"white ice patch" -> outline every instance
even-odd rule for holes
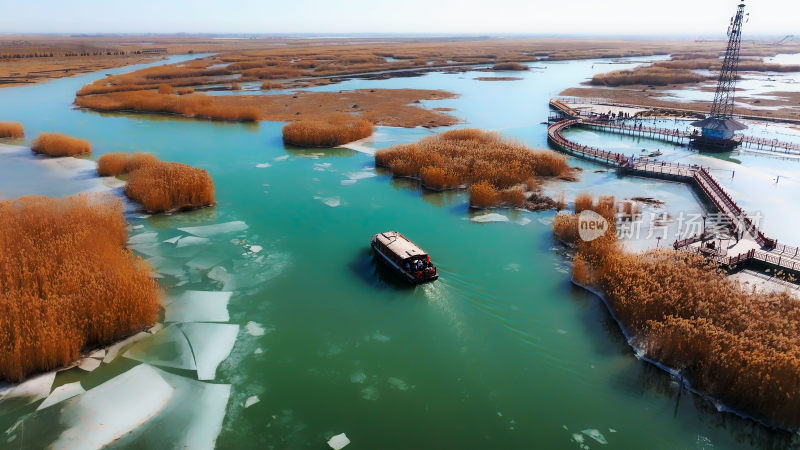
[[[260,163],[255,165],[257,166],[255,167],[260,168],[266,168],[271,167],[271,164],[269,163]]]
[[[377,388],[373,386],[367,386],[361,390],[361,397],[366,400],[370,401],[374,401],[378,400],[379,396],[379,392]]]
[[[337,197],[333,197],[329,198],[322,198],[318,199],[320,200],[326,205],[333,208],[337,207],[341,205],[341,200]]]
[[[172,397],[174,390],[159,374],[155,369],[147,365],[140,365],[67,402],[61,412],[61,419],[72,427],[65,430],[52,445],[53,448],[99,449],[113,442],[137,428],[158,414]]]
[[[580,432],[591,438],[599,443],[604,445],[609,443],[604,436],[599,430],[595,429],[585,429]]]
[[[257,355],[261,354],[263,353],[263,349],[259,348],[257,348],[253,353]]]
[[[239,325],[207,323],[188,323],[180,325],[191,346],[197,370],[199,380],[211,380],[215,379],[217,368],[230,354],[234,346],[239,330]]]
[[[259,245],[250,245],[248,248],[251,253],[258,253],[263,250],[263,247]]]
[[[350,381],[353,383],[360,384],[367,380],[366,374],[363,371],[359,371],[350,375]]]
[[[227,258],[225,256],[216,254],[210,254],[198,256],[192,259],[185,264],[189,269],[207,270],[215,266],[225,260]]]
[[[184,236],[180,236],[180,235],[163,241],[165,243],[175,244]]]
[[[260,402],[260,401],[259,397],[254,395],[247,398],[244,404],[244,408],[248,408],[253,405]]]
[[[393,377],[389,377],[391,378],[388,378],[388,383],[394,388],[403,391],[405,391],[409,389],[409,387],[405,381],[401,379]]]
[[[504,270],[507,271],[519,272],[521,268],[521,267],[519,264],[515,263],[509,263],[505,268]]]
[[[358,172],[350,172],[344,173],[344,177],[345,176],[351,180],[357,180],[369,178],[378,176],[375,172],[367,171],[360,171]]]
[[[332,164],[330,163],[315,163],[314,166],[313,170],[318,171],[325,171],[329,168],[330,168]]]
[[[491,213],[473,217],[469,220],[479,223],[502,222],[509,222],[509,218],[505,216],[495,213]]]
[[[160,366],[170,367],[187,370],[196,370],[196,366],[194,358],[192,354],[192,348],[183,332],[175,325],[169,325],[157,334],[152,335],[148,339],[144,339],[133,346],[123,355],[127,358]]]
[[[380,333],[380,331],[376,331],[371,337],[371,339],[382,343],[388,342],[392,338],[389,336],[387,336]]]
[[[327,443],[332,449],[336,450],[340,450],[346,446],[350,444],[351,441],[347,437],[345,433],[341,433],[330,438]]]
[[[224,234],[246,230],[248,226],[244,221],[232,221],[230,222],[203,226],[178,228],[178,230],[198,236],[203,237],[207,237],[220,234]]]
[[[153,232],[147,233],[142,233],[132,236],[127,240],[128,244],[136,244],[153,243],[157,243],[157,233]]]
[[[356,184],[357,180],[347,179],[345,180],[341,180],[340,184],[344,186],[347,186]]]
[[[80,382],[73,382],[55,388],[51,394],[37,407],[37,411],[44,409],[58,403],[86,392],[81,386]]]
[[[227,322],[229,318],[227,307],[233,292],[221,291],[194,291],[190,290],[184,292],[165,307],[165,321],[170,322]]]
[[[275,157],[274,160],[275,161],[283,161],[289,158],[289,155],[282,155],[284,156]]]
[[[150,336],[150,334],[145,332],[140,332],[132,336],[109,347],[105,356],[103,360],[104,363],[109,363],[115,359],[121,350],[122,350],[140,340]]]
[[[177,247],[180,248],[192,245],[198,245],[205,244],[210,242],[210,240],[204,237],[191,236],[187,236],[182,238],[177,241]]]
[[[55,371],[37,376],[19,384],[3,388],[0,386],[0,401],[12,398],[29,397],[31,402],[46,398],[49,394],[56,375]]]
[[[101,362],[99,359],[91,358],[86,358],[82,360],[78,366],[80,369],[88,372],[92,372],[100,366]]]
[[[532,221],[532,220],[526,217],[523,217],[514,222],[522,226],[525,226],[531,223]]]
[[[215,266],[209,271],[207,275],[209,279],[222,283],[223,289],[233,290],[233,276],[228,273],[227,269],[221,266]]]
[[[265,333],[265,328],[256,322],[250,321],[245,326],[247,333],[253,336],[263,336]]]
[[[100,349],[90,354],[91,359],[92,358],[104,359],[102,358],[104,358],[106,354],[106,350],[104,349]]]

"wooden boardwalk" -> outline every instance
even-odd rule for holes
[[[739,233],[752,239],[760,248],[752,248],[740,253],[732,249],[723,254],[703,248],[701,237],[695,237],[678,241],[673,244],[674,249],[701,254],[707,258],[729,267],[737,267],[747,263],[757,262],[776,269],[800,273],[800,249],[778,244],[776,240],[765,235],[711,173],[703,166],[655,161],[647,158],[630,156],[576,143],[563,137],[563,131],[571,127],[585,124],[581,118],[568,118],[551,124],[548,128],[548,142],[559,150],[573,155],[617,168],[623,174],[683,182],[691,185],[723,214],[735,233]]]

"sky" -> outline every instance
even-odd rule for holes
[[[0,0],[0,33],[266,33],[303,33],[358,34],[363,33],[497,35],[525,34],[534,35],[566,34],[571,35],[723,35],[738,3],[734,0],[515,0],[229,0],[222,1],[200,0]],[[752,17],[744,30],[744,35],[776,35],[797,34],[800,40],[800,0],[748,0],[748,9]]]

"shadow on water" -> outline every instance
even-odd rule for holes
[[[359,251],[354,261],[348,265],[351,271],[360,279],[371,286],[401,292],[409,292],[414,290],[415,286],[410,284],[404,280],[386,265],[380,261],[371,248],[364,248]]]

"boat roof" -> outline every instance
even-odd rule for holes
[[[735,131],[747,129],[747,126],[734,119],[726,119],[711,117],[698,121],[693,122],[691,125],[696,127],[714,130],[733,130]]]
[[[403,259],[419,256],[428,256],[422,249],[398,232],[392,231],[387,231],[389,232],[380,233],[374,236],[374,238],[386,246],[391,251]]]

